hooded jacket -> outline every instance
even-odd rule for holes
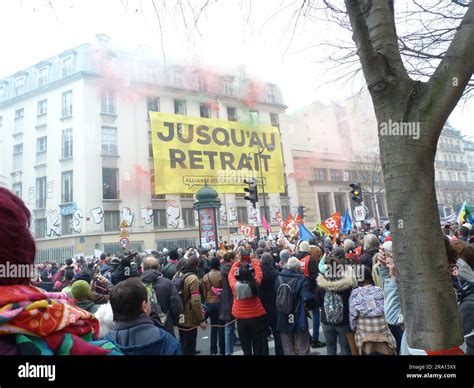
[[[317,296],[318,305],[322,306],[321,311],[321,321],[325,324],[332,324],[327,321],[326,314],[324,307],[324,297],[327,291],[331,291],[337,293],[342,297],[343,305],[343,321],[336,326],[349,326],[349,299],[352,289],[353,288],[357,287],[357,281],[354,275],[352,268],[346,266],[343,276],[339,278],[327,278],[320,274],[317,279],[317,283],[318,287]]]
[[[162,276],[161,271],[154,269],[146,269],[141,276],[141,281],[145,284],[153,284],[157,299],[164,313],[167,314],[167,318],[164,329],[174,336],[174,324],[178,324],[179,317],[183,312],[183,306],[182,301],[175,286],[172,281]]]
[[[151,318],[145,315],[142,315],[130,322],[120,321],[115,322],[114,329],[105,337],[110,340],[126,355],[181,355],[180,347],[176,339],[167,332],[155,326]]]
[[[235,274],[236,269],[240,266],[240,262],[236,261],[232,266],[229,273],[229,284],[234,297],[232,309],[232,315],[238,319],[255,318],[263,316],[267,313],[266,312],[259,297],[255,296],[238,300],[236,298],[236,285],[237,281]],[[255,279],[258,286],[261,284],[263,276],[259,260],[253,259],[252,264],[255,271]]]
[[[95,314],[100,306],[92,301],[88,299],[84,299],[86,300],[74,300],[74,304],[78,307],[79,307],[93,314]]]
[[[275,316],[276,312],[276,290],[275,286],[279,273],[275,268],[272,263],[261,264],[261,267],[263,276],[259,291],[260,299],[264,308],[266,312],[266,318],[268,322],[272,322]]]
[[[460,301],[459,307],[462,325],[467,349],[466,353],[470,355],[474,355],[474,270],[464,260],[460,259],[457,262],[459,270],[459,276],[462,287],[460,292],[459,303]]]
[[[315,295],[311,291],[307,280],[301,272],[296,272],[286,268],[282,270],[275,283],[276,292],[282,283],[288,283],[292,286],[294,319],[289,319],[289,315],[277,311],[277,328],[276,330],[282,333],[294,333],[307,331],[309,327],[307,317],[305,311],[305,302],[315,299]]]
[[[232,320],[232,316],[233,294],[229,284],[228,276],[233,263],[224,263],[221,267],[222,292],[219,303],[219,319],[228,322]]]

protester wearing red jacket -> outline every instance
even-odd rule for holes
[[[238,260],[233,265],[229,273],[229,284],[233,294],[234,298],[232,309],[232,315],[237,318],[237,327],[244,355],[261,355],[263,350],[262,347],[262,340],[265,327],[265,322],[264,318],[266,313],[258,295],[258,289],[263,277],[263,275],[260,265],[259,260],[251,259],[251,255],[249,251],[242,251],[238,256]]]

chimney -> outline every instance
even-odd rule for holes
[[[100,34],[96,34],[96,44],[102,48],[104,48],[104,49],[108,47],[108,44],[110,40],[110,37],[105,34],[101,33]]]

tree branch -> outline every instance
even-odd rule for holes
[[[434,120],[441,122],[445,122],[461,97],[473,74],[474,70],[474,52],[473,48],[474,36],[474,2],[471,3],[444,57],[439,64],[434,73],[428,82],[424,97],[425,101],[425,109],[429,110]],[[437,139],[442,129],[442,126],[437,128],[433,136]]]

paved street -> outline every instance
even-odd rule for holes
[[[197,350],[201,351],[200,355],[210,355],[210,329],[208,328],[205,330],[198,329],[197,346]],[[311,348],[312,355],[327,355],[326,348],[325,346],[324,348],[320,348],[316,349]],[[234,346],[234,355],[243,355],[242,351],[240,346]],[[270,339],[269,343],[270,355],[274,355],[274,341]],[[320,333],[320,340],[324,341],[324,335],[321,328]],[[312,330],[309,331],[312,333]]]

